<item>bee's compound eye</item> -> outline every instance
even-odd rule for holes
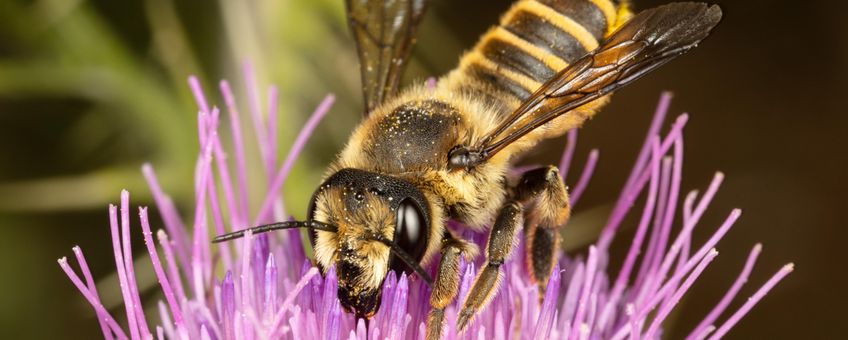
[[[426,238],[429,226],[422,213],[415,202],[410,199],[405,199],[400,204],[397,210],[395,237],[395,243],[399,245],[408,255],[419,262],[423,256],[427,246]]]

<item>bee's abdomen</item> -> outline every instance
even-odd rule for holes
[[[453,83],[458,90],[480,96],[507,110],[514,109],[517,103],[527,98],[543,83],[569,64],[597,47],[599,43],[616,25],[618,8],[611,0],[524,0],[516,3],[502,18],[499,24],[484,35],[472,51],[462,58],[459,72],[464,73]]]

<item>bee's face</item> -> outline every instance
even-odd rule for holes
[[[401,261],[393,256],[385,241],[393,241],[416,261],[421,260],[426,250],[429,238],[430,215],[424,197],[416,187],[400,179],[354,169],[343,169],[329,178],[314,194],[310,210],[310,219],[334,225],[337,229],[337,233],[318,231],[313,240],[316,261],[324,270],[335,264],[339,282],[339,298],[343,306],[360,317],[371,317],[379,309],[382,284],[389,270],[407,270]]]

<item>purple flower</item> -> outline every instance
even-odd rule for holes
[[[259,193],[249,192],[245,138],[238,106],[227,82],[220,83],[231,129],[234,157],[230,158],[218,134],[221,112],[208,104],[196,78],[189,81],[197,101],[200,151],[195,172],[195,204],[191,228],[186,228],[183,219],[161,187],[151,165],[142,166],[165,228],[153,235],[147,208],[138,208],[141,230],[163,296],[155,314],[143,308],[133,266],[129,192],[121,192],[121,205],[108,207],[115,259],[128,325],[123,328],[102,304],[80,247],[73,248],[80,270],[73,270],[65,257],[59,260],[60,266],[94,308],[105,339],[315,339],[423,339],[430,289],[418,277],[389,274],[384,284],[382,306],[368,323],[342,311],[337,296],[337,280],[333,268],[323,277],[306,256],[300,231],[290,230],[271,234],[251,235],[234,242],[211,245],[210,237],[258,224],[282,220],[288,217],[279,192],[307,139],[334,101],[330,95],[316,109],[281,165],[277,158],[277,89],[269,89],[265,115],[252,70],[245,69],[250,114],[267,184]],[[695,190],[681,197],[684,115],[678,117],[666,134],[659,133],[671,98],[667,93],[661,99],[642,150],[598,241],[586,253],[574,257],[562,256],[540,305],[536,285],[530,282],[521,256],[513,256],[504,264],[505,277],[496,295],[463,333],[456,333],[457,311],[468,292],[483,258],[462,265],[463,274],[458,300],[446,309],[447,339],[567,338],[572,339],[660,339],[667,316],[717,255],[716,246],[741,214],[734,209],[704,244],[692,244],[692,233],[722,183],[723,175],[717,174],[702,195]],[[785,265],[736,311],[726,311],[754,267],[761,245],[755,245],[738,278],[698,326],[694,328],[686,339],[721,338],[774,286],[793,270],[792,264]],[[645,198],[633,239],[618,241],[631,244],[619,270],[609,270],[610,247],[622,222],[640,196]],[[599,154],[594,149],[572,191],[571,201],[577,205],[589,182]],[[578,133],[572,130],[560,167],[564,178],[568,173]],[[251,216],[248,204],[249,196],[264,197],[258,213]],[[487,235],[454,229],[481,245]]]

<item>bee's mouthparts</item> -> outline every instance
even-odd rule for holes
[[[381,300],[381,293],[379,289],[366,289],[358,290],[353,287],[348,287],[339,283],[338,294],[339,300],[342,306],[347,312],[355,314],[357,318],[369,319],[375,315],[379,308]]]

